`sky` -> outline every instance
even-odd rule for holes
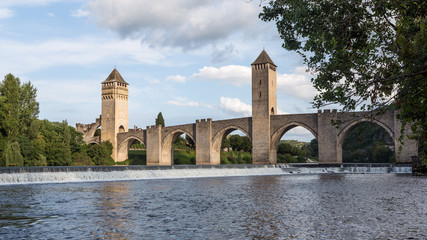
[[[39,118],[54,121],[67,120],[72,127],[77,123],[92,123],[101,113],[101,84],[115,67],[129,84],[129,128],[152,126],[158,113],[162,112],[166,125],[194,123],[197,119],[210,118],[217,120],[251,116],[251,72],[250,65],[264,48],[278,67],[278,92],[277,101],[279,113],[289,114],[318,112],[310,104],[316,92],[310,81],[311,75],[307,73],[301,57],[297,53],[284,50],[274,22],[267,23],[260,20],[257,15],[263,10],[259,0],[165,0],[159,1],[135,0],[0,0],[0,76],[11,73],[23,82],[31,82],[38,90],[37,99],[40,104]],[[296,139],[308,141],[315,137],[300,126],[286,133],[283,139]]]

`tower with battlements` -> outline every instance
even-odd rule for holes
[[[128,132],[128,84],[119,73],[116,68],[115,68],[107,78],[106,80],[102,82],[102,101],[101,124],[101,141],[109,141],[113,144],[113,149],[112,158],[116,160],[117,158],[117,134],[123,132]]]
[[[255,165],[256,164],[266,164],[275,162],[275,159],[270,159],[270,146],[271,142],[270,135],[270,117],[277,114],[277,91],[276,66],[268,55],[264,49],[251,65],[252,69],[252,147],[253,145],[252,152]]]

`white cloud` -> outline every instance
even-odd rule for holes
[[[168,106],[169,105],[183,107],[203,107],[213,109],[213,106],[209,104],[203,103],[205,102],[200,102],[190,101],[185,98],[180,97],[176,97],[175,100],[171,100],[167,101]]]
[[[202,102],[188,101],[186,98],[178,97],[174,99],[176,100],[171,100],[167,101],[168,106],[169,105],[176,106],[193,107],[204,107],[208,108],[213,109],[213,106],[208,104],[206,104]]]
[[[47,16],[52,17],[56,16],[53,14],[55,13],[51,13],[51,12],[47,14]]]
[[[166,80],[180,83],[185,83],[186,81],[186,77],[179,75],[175,75],[173,76],[168,76],[166,79]]]
[[[119,5],[116,1],[94,0],[90,0],[86,6],[94,17],[98,25],[112,30],[119,33],[124,37],[143,37],[144,42],[148,43],[152,46],[165,46],[180,47],[186,49],[192,49],[216,42],[227,38],[239,32],[251,31],[259,20],[257,16],[261,9],[255,1],[235,0],[236,1],[220,0],[165,0],[161,1],[141,0],[121,0]]]
[[[238,98],[220,97],[220,103],[219,108],[230,114],[234,116],[243,116],[241,115],[248,117],[252,115],[252,106],[244,103],[239,99]]]
[[[62,0],[1,0],[0,3],[0,7],[5,6],[16,6],[27,5],[31,6],[38,5],[46,5],[50,3],[64,1]]]
[[[196,107],[200,106],[200,104],[196,102],[192,101],[189,101],[185,102],[173,100],[169,100],[167,103],[167,104],[175,106],[181,106]]]
[[[10,18],[10,17],[14,16],[13,11],[7,8],[0,8],[0,19]]]
[[[280,109],[278,109],[277,112],[278,115],[289,114],[288,112],[283,111]]]
[[[199,70],[199,72],[192,75],[193,79],[204,81],[219,81],[237,86],[245,85],[246,84],[250,84],[251,80],[251,69],[250,67],[234,65],[224,66],[219,68],[213,67],[208,67],[206,66]]]
[[[81,18],[89,16],[90,12],[85,10],[79,9],[76,10],[71,12],[71,16],[78,18]]]
[[[144,45],[141,45],[139,40],[125,39],[127,40],[114,40],[101,38],[81,37],[81,38],[61,40],[63,39],[50,40],[42,42],[20,42],[0,39],[0,46],[8,46],[2,49],[2,54],[9,58],[0,58],[0,74],[5,74],[11,72],[21,75],[24,73],[45,68],[58,66],[83,65],[105,63],[112,64],[111,59],[115,59],[127,63],[141,63],[152,64],[157,63],[164,58],[163,53],[159,52]]]
[[[278,74],[277,79],[277,83],[278,91],[281,91],[291,96],[299,99],[308,100],[312,100],[317,93],[316,89],[313,86],[310,80],[312,76],[306,72],[304,67],[296,67],[293,74]]]

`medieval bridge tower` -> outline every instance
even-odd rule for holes
[[[116,68],[115,68],[107,78],[106,80],[102,82],[102,101],[101,124],[101,141],[109,141],[113,144],[113,149],[112,158],[117,160],[117,137],[118,133],[128,132],[128,84],[119,73]]]
[[[277,91],[276,66],[268,55],[264,49],[256,60],[251,64],[252,70],[252,140],[253,146],[252,151],[254,163],[261,164],[269,164],[270,154],[269,150],[270,148],[270,122],[271,116],[277,114]]]

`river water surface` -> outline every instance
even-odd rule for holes
[[[42,184],[5,185],[0,186],[0,239],[213,239],[423,239],[427,239],[427,179],[404,174],[314,174],[306,175],[253,176],[172,179],[102,182]]]

